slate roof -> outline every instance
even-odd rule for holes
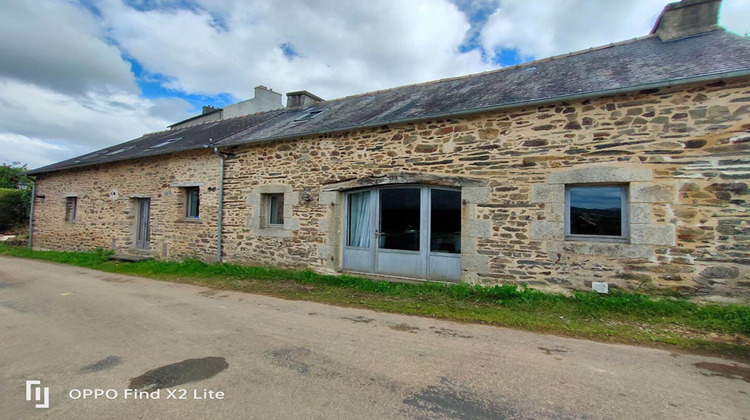
[[[395,88],[320,102],[304,110],[284,109],[224,120],[182,129],[149,134],[135,140],[31,171],[35,174],[70,168],[200,148],[207,144],[225,146],[292,138],[314,134],[337,132],[409,121],[446,117],[498,109],[572,99],[578,97],[591,97],[689,82],[750,74],[750,40],[718,29],[688,38],[664,42],[654,35],[478,74]],[[165,146],[155,147],[158,143],[177,137],[181,139]],[[310,112],[323,111],[311,116]]]

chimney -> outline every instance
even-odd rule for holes
[[[296,91],[287,93],[287,103],[286,107],[296,109],[304,109],[316,103],[324,101],[323,99],[307,91]]]
[[[279,109],[283,108],[282,101],[282,95],[262,85],[254,88],[254,98],[230,105],[222,109],[222,119],[228,119],[251,114]]]
[[[263,85],[259,85],[254,88],[254,96],[253,100],[259,104],[262,108],[266,108],[270,110],[277,109],[281,108],[281,101],[282,95]]]
[[[211,106],[203,106],[201,115],[204,115],[209,114],[217,110],[215,107]]]
[[[658,19],[651,33],[657,35],[663,43],[664,42],[687,37],[719,29],[721,29],[718,25],[718,13],[721,0],[681,0],[683,1],[668,4],[664,9]]]

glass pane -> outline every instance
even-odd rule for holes
[[[365,191],[356,193],[349,194],[349,200],[348,204],[349,214],[348,213],[349,227],[347,245],[353,247],[370,248],[371,224],[371,203],[370,199],[371,195],[371,191]]]
[[[420,247],[420,189],[416,188],[395,188],[380,190],[380,234],[379,247],[383,249],[390,249],[419,251]]]
[[[269,196],[269,224],[274,225],[283,225],[283,195],[279,194]]]
[[[199,217],[199,190],[196,188],[188,190],[188,210],[187,217]]]
[[[435,189],[431,189],[431,230],[430,251],[436,252],[460,253],[461,233],[461,197],[460,192],[454,191]]]
[[[588,186],[586,187],[573,187],[569,189],[570,222],[570,234],[583,235],[622,236],[622,211],[623,207],[622,198],[623,186]]]

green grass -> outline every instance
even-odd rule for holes
[[[308,270],[302,271],[265,267],[249,267],[230,264],[209,264],[194,260],[179,262],[150,260],[137,263],[122,263],[107,261],[111,252],[101,251],[81,252],[37,251],[0,244],[0,255],[38,259],[110,272],[142,276],[157,279],[274,296],[288,299],[313,301],[344,306],[367,308],[381,311],[495,325],[605,341],[650,345],[750,360],[750,349],[747,345],[750,334],[750,306],[710,304],[697,304],[684,299],[647,296],[617,291],[604,296],[593,292],[577,292],[570,296],[546,293],[512,285],[487,286],[463,284],[417,283],[397,283],[371,280],[347,275],[332,276],[319,274]]]

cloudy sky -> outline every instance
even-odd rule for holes
[[[636,37],[648,34],[667,0],[256,0],[0,0],[0,163],[20,162],[34,168],[141,136],[145,132],[162,131],[169,124],[199,113],[201,105],[222,106],[252,97],[254,87],[261,84],[281,93],[305,89],[327,99],[385,88],[477,72]],[[750,0],[724,0],[719,24],[736,33],[750,32]]]

